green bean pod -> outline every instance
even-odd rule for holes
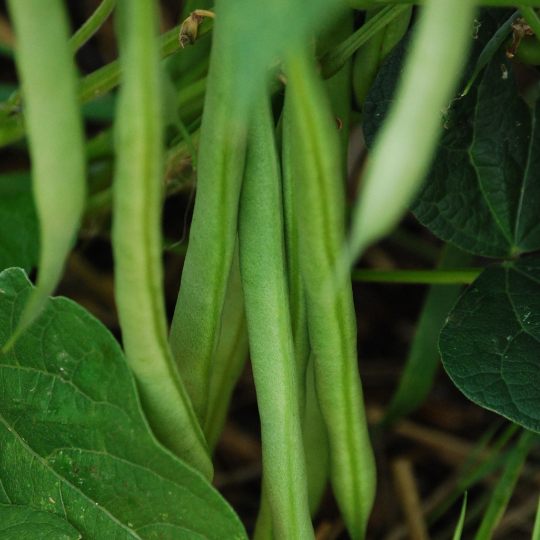
[[[390,232],[402,216],[429,169],[442,129],[441,110],[447,107],[459,78],[460,70],[466,59],[474,20],[475,4],[474,0],[428,0],[425,4],[418,22],[396,97],[387,120],[378,134],[364,177],[361,194],[356,205],[351,237],[352,255],[355,259],[371,244]]]
[[[117,169],[114,181],[114,210],[112,236],[115,265],[115,294],[127,360],[135,374],[144,411],[155,434],[162,443],[208,478],[212,478],[212,466],[205,441],[167,343],[167,324],[165,314],[162,278],[161,217],[163,162],[163,136],[159,57],[155,38],[156,20],[156,8],[154,0],[120,0],[118,6],[117,23],[124,78],[118,104],[116,131]]]
[[[309,511],[298,398],[297,370],[289,309],[284,239],[280,169],[269,99],[262,94],[253,109],[251,120],[239,217],[240,263],[252,364],[261,421],[265,486],[272,514],[273,529],[276,540],[314,538]]]
[[[320,80],[317,76],[309,55],[291,52],[287,59],[288,81],[285,100],[290,100],[290,112],[293,124],[292,153],[295,176],[296,208],[298,222],[300,263],[306,289],[310,342],[314,358],[317,395],[330,439],[332,486],[349,532],[354,540],[364,539],[367,521],[374,500],[376,479],[374,460],[369,438],[363,403],[363,397],[357,363],[356,340],[356,327],[351,285],[337,270],[343,254],[345,240],[344,215],[344,198],[338,137],[335,123]]]
[[[413,6],[412,5],[402,12],[388,24],[385,31],[385,36],[381,48],[379,58],[379,69],[394,48],[405,35],[409,27],[412,15]]]
[[[204,425],[213,363],[219,337],[222,309],[236,240],[238,208],[244,163],[247,114],[246,105],[237,96],[234,73],[237,60],[227,42],[237,30],[237,22],[230,15],[231,3],[219,0],[216,5],[216,17],[204,109],[199,148],[199,160],[197,192],[188,248],[183,270],[180,289],[169,338],[171,347],[200,424]]]
[[[84,137],[83,126],[77,96],[76,73],[68,40],[68,22],[62,0],[9,0],[8,5],[17,40],[16,60],[24,94],[24,110],[32,163],[32,189],[40,225],[41,244],[37,285],[9,342],[4,345],[4,349],[11,347],[19,335],[39,314],[48,297],[53,293],[62,275],[66,259],[75,240],[84,209],[86,192]]]
[[[306,398],[305,413],[302,424],[303,437],[306,463],[306,470],[308,481],[308,496],[310,513],[313,518],[318,510],[328,482],[330,470],[330,463],[328,433],[320,408],[315,385],[315,370],[313,356],[311,356],[306,371]]]
[[[290,313],[297,368],[299,388],[299,402],[301,418],[305,418],[306,396],[306,373],[310,352],[306,299],[304,282],[300,266],[298,246],[298,228],[295,203],[295,182],[291,151],[292,147],[292,127],[286,103],[282,117],[282,146],[281,150],[282,166],[282,182],[285,246]]]
[[[353,76],[353,85],[356,102],[360,108],[363,108],[368,93],[378,73],[380,53],[385,39],[386,26],[380,30],[366,43],[357,51],[354,59]],[[368,10],[366,14],[366,23],[381,11],[381,7],[376,9]]]
[[[247,328],[238,254],[238,248],[235,252],[228,282],[222,316],[220,336],[212,373],[207,413],[203,430],[211,453],[217,444],[225,423],[232,394],[247,361],[248,349],[248,341]]]

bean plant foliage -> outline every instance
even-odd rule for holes
[[[0,504],[27,506],[66,520],[86,538],[99,540],[105,538],[222,538],[245,539],[242,527],[232,510],[201,476],[159,445],[151,433],[140,409],[134,382],[117,341],[102,324],[74,302],[63,298],[50,299],[43,313],[8,353],[0,357],[1,388],[0,403]],[[5,341],[17,322],[33,287],[21,269],[10,269],[0,273],[0,337]],[[58,527],[55,538],[77,538],[50,517],[51,531]],[[29,537],[35,527],[35,519],[26,518],[18,527]],[[7,512],[0,506],[0,517]]]
[[[473,401],[535,431],[540,429],[540,391],[536,378],[540,371],[539,336],[536,329],[540,286],[540,259],[529,255],[540,248],[540,184],[536,173],[540,160],[540,131],[537,123],[538,103],[529,107],[520,94],[512,65],[501,47],[477,78],[466,96],[456,95],[441,114],[441,138],[428,178],[410,206],[415,216],[438,236],[474,254],[486,257],[509,258],[508,262],[488,267],[464,294],[448,318],[441,335],[439,344],[444,366],[456,385]],[[393,100],[395,86],[399,78],[408,44],[406,36],[383,66],[366,102],[364,128],[367,144],[371,146]],[[514,10],[485,8],[478,15],[478,30],[459,88],[464,89],[475,68],[478,57],[496,31],[512,14]]]
[[[151,0],[105,0],[71,41],[63,0],[7,0],[18,47],[13,53],[22,88],[0,104],[0,147],[28,138],[17,150],[28,152],[33,170],[0,174],[0,538],[8,540],[196,540],[244,540],[248,537],[237,514],[213,486],[212,454],[225,423],[227,406],[250,353],[261,423],[264,480],[254,540],[314,540],[313,518],[329,483],[352,540],[364,540],[376,491],[376,469],[358,367],[355,313],[348,261],[396,225],[408,206],[420,222],[446,243],[438,271],[470,263],[472,255],[495,259],[458,299],[438,337],[446,311],[458,297],[458,279],[444,297],[434,286],[426,302],[413,350],[388,423],[418,406],[430,390],[409,384],[421,370],[430,384],[438,362],[437,339],[444,367],[458,388],[470,399],[528,429],[540,433],[540,182],[539,106],[524,101],[504,45],[498,48],[464,97],[462,93],[493,36],[517,11],[505,7],[476,9],[473,0],[426,0],[413,13],[413,7],[385,6],[386,0],[276,0],[269,3],[241,0],[185,0],[184,22],[158,39],[158,3]],[[115,266],[115,298],[122,335],[122,346],[102,323],[71,299],[52,297],[81,226],[97,216],[111,241]],[[197,192],[178,300],[169,332],[164,302],[162,208],[166,195],[196,171]],[[351,237],[347,239],[345,177],[353,85],[366,143],[372,154],[352,217]],[[74,53],[114,11],[120,59],[79,80]],[[120,85],[112,128],[87,140],[80,105]],[[441,84],[420,108],[413,78],[422,75],[423,65]],[[534,436],[525,431],[504,476],[516,479]],[[436,63],[421,51],[441,34]],[[404,140],[418,144],[418,159],[399,151]],[[442,73],[444,54],[452,67],[462,61],[460,73]],[[92,165],[102,159],[110,175],[103,180]],[[421,124],[440,137],[422,140]],[[380,148],[397,150],[395,164]],[[382,217],[366,228],[366,214]],[[37,266],[36,287],[28,278]]]

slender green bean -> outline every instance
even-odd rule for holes
[[[236,247],[231,269],[224,303],[219,341],[213,368],[211,379],[207,413],[203,430],[211,453],[217,444],[225,423],[232,394],[247,361],[248,349],[248,339],[238,254],[238,250]]]
[[[290,312],[297,367],[299,387],[299,403],[302,420],[305,414],[306,400],[306,371],[310,354],[307,312],[304,281],[300,266],[298,247],[298,227],[295,204],[295,180],[292,159],[292,128],[291,115],[288,111],[290,100],[286,99],[285,105],[282,117],[282,146],[281,150],[282,166],[282,183],[285,241]]]
[[[390,22],[401,13],[408,9],[408,6],[387,6],[345,41],[329,51],[321,60],[321,73],[324,79],[329,78],[340,70],[357,49],[369,40]]]
[[[258,516],[256,521],[255,528],[252,540],[274,540],[272,520],[272,517],[266,484],[264,475],[263,475],[261,493],[261,498]]]
[[[382,44],[379,59],[379,67],[382,65],[390,53],[404,36],[408,30],[411,20],[413,7],[411,5],[387,25],[384,40]]]
[[[490,40],[478,58],[474,71],[466,87],[462,93],[464,97],[469,91],[471,87],[481,70],[489,63],[496,51],[497,51],[508,35],[512,30],[512,24],[522,16],[519,10],[518,10],[500,27]]]
[[[6,348],[11,346],[20,334],[36,317],[61,278],[65,262],[76,236],[84,209],[86,193],[84,138],[82,121],[76,95],[76,77],[75,68],[68,44],[68,23],[62,0],[53,0],[45,3],[40,0],[9,0],[8,5],[17,40],[17,66],[26,98],[26,116],[29,129],[28,135],[32,162],[33,193],[40,225],[40,236],[41,244],[37,285]]]
[[[439,362],[438,337],[449,313],[456,303],[462,289],[460,285],[449,286],[445,285],[437,285],[431,287],[423,307],[421,316],[417,326],[415,336],[409,354],[406,365],[400,380],[399,386],[386,411],[383,425],[387,425],[415,411],[424,401],[430,392]],[[440,269],[471,264],[473,256],[448,243],[444,249],[439,266]]]
[[[336,124],[340,141],[340,145],[343,179],[346,181],[348,170],[349,140],[350,136],[351,111],[352,95],[352,77],[353,61],[351,56],[340,71],[330,78],[324,81],[324,87],[329,98],[332,111],[336,120]],[[331,47],[349,38],[354,32],[354,11],[347,8],[337,20],[334,25],[329,26],[328,36],[325,41]]]
[[[116,4],[116,0],[103,0],[94,12],[89,18],[75,33],[70,40],[70,44],[74,55],[99,29],[112,12]]]
[[[75,54],[99,29],[103,23],[108,17],[115,7],[116,0],[103,0],[92,15],[71,38],[69,41],[71,48],[72,54]],[[13,111],[17,107],[19,106],[22,100],[22,93],[17,89],[11,97],[8,103],[4,104],[0,118],[2,119]]]
[[[428,170],[441,133],[442,125],[440,112],[447,104],[458,80],[460,69],[466,58],[476,6],[474,0],[430,0],[423,9],[418,23],[394,104],[371,153],[371,158],[364,176],[361,194],[356,205],[351,237],[351,255],[355,260],[366,247],[391,231],[406,209],[407,204],[414,195]]]
[[[204,438],[168,346],[162,279],[161,225],[163,136],[159,57],[154,34],[157,20],[154,0],[119,0],[117,12],[117,25],[120,44],[121,60],[125,76],[118,103],[116,134],[117,163],[114,184],[114,210],[112,236],[115,265],[115,294],[127,360],[132,368],[137,380],[142,405],[152,429],[161,442],[208,478],[212,478],[212,466]]]
[[[306,370],[306,401],[304,418],[302,423],[303,437],[306,460],[306,469],[308,481],[308,494],[310,514],[313,518],[318,510],[328,482],[330,470],[330,463],[328,433],[320,408],[316,392],[314,359],[311,357]]]
[[[261,422],[265,487],[272,513],[273,530],[276,540],[314,538],[313,528],[310,519],[298,397],[297,368],[295,358],[288,299],[280,176],[279,163],[269,99],[263,94],[253,109],[250,127],[239,217],[240,264],[246,311],[251,357]]]
[[[353,540],[363,539],[375,492],[375,469],[363,404],[363,398],[357,363],[356,342],[356,328],[351,285],[336,273],[336,266],[340,260],[345,239],[343,183],[335,180],[341,177],[340,151],[336,128],[321,82],[317,77],[309,56],[301,51],[291,52],[287,58],[287,77],[286,101],[290,99],[290,111],[293,123],[292,152],[295,177],[296,209],[298,222],[300,263],[306,289],[310,342],[314,357],[317,394],[329,435],[331,455],[331,478],[334,492]]]
[[[238,97],[234,74],[237,59],[227,44],[237,29],[237,21],[231,17],[229,8],[219,12],[220,7],[225,0],[219,0],[216,6],[217,17],[214,31],[210,70],[208,76],[204,115],[201,127],[197,192],[188,248],[183,270],[181,284],[170,333],[170,344],[200,424],[204,425],[213,362],[219,337],[221,314],[236,240],[238,208],[245,151],[245,126],[247,122],[246,104]]]
[[[480,526],[475,536],[475,540],[490,540],[497,526],[505,511],[516,484],[519,478],[520,472],[530,450],[532,444],[537,436],[536,434],[528,430],[524,430],[514,448],[510,453],[507,458],[503,473],[496,486],[493,492],[490,502]]]

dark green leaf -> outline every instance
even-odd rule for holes
[[[64,298],[56,298],[48,302],[42,314],[20,338],[9,353],[0,355],[0,503],[29,506],[52,513],[66,520],[88,540],[141,538],[146,539],[246,539],[241,523],[228,505],[204,478],[160,446],[152,435],[141,413],[133,380],[116,341],[102,325],[77,304]],[[32,288],[21,269],[9,269],[0,274],[0,341],[5,342],[15,327]]]
[[[471,400],[488,409],[492,410],[533,431],[540,431],[540,257],[536,256],[487,267],[463,295],[449,316],[440,336],[439,345],[444,367],[458,388]]]
[[[23,506],[9,506],[0,504],[0,537],[4,540],[79,540],[81,536],[68,522],[52,514]]]
[[[39,252],[39,228],[34,204],[30,188],[30,176],[27,172],[0,175],[0,271],[10,267],[23,267],[28,273],[37,264]]]
[[[512,67],[503,50],[499,50],[476,80],[467,96],[452,101],[441,116],[442,137],[429,177],[411,208],[418,219],[440,237],[468,251],[486,256],[503,257],[540,248],[540,220],[537,210],[540,204],[540,183],[536,182],[535,173],[540,165],[540,128],[536,123],[537,109],[531,112],[519,93]],[[370,145],[378,128],[386,114],[400,73],[406,42],[402,42],[385,64],[368,98],[364,111],[366,142]],[[491,37],[513,10],[483,9],[479,17],[481,24],[460,88],[463,88],[473,71],[478,57]]]

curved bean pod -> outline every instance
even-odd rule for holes
[[[274,134],[274,128],[268,96],[262,95],[254,107],[251,119],[239,218],[240,264],[245,303],[252,364],[261,422],[265,487],[272,513],[273,530],[276,540],[315,538],[309,512],[303,448],[298,401],[298,384],[288,299],[279,162]]]
[[[369,245],[391,231],[403,214],[428,170],[442,130],[441,110],[447,106],[455,87],[471,41],[471,30],[474,18],[475,4],[473,0],[431,0],[426,2],[417,25],[395,101],[388,118],[378,136],[364,178],[361,195],[356,205],[351,237],[352,255],[355,259]]]
[[[154,32],[157,25],[154,0],[121,0],[118,5],[117,20],[122,65],[125,76],[119,99],[116,130],[117,167],[114,183],[114,211],[112,235],[115,264],[115,292],[126,357],[136,376],[142,404],[150,425],[158,439],[166,446],[208,478],[212,478],[212,466],[204,438],[168,346],[162,279],[161,218],[163,162],[163,138],[159,58]]]
[[[293,162],[295,174],[296,208],[298,221],[300,262],[306,290],[310,341],[315,364],[315,380],[321,410],[328,430],[331,450],[331,478],[333,487],[347,527],[354,540],[363,539],[375,492],[375,466],[364,412],[362,391],[357,365],[355,316],[350,282],[340,278],[336,271],[342,255],[345,240],[343,183],[336,179],[341,179],[340,152],[336,128],[320,79],[316,76],[315,68],[307,54],[291,53],[287,60],[288,85],[285,99],[289,99],[293,125]]]
[[[211,453],[217,444],[225,423],[232,394],[246,363],[248,354],[248,337],[238,255],[238,249],[236,248],[231,268],[223,310],[220,336],[212,373],[207,413],[203,430]]]
[[[211,55],[211,66],[209,71],[199,148],[198,184],[188,249],[184,265],[178,299],[170,332],[169,342],[200,424],[204,425],[209,392],[212,367],[219,337],[222,310],[236,239],[238,210],[245,151],[245,127],[247,120],[245,105],[237,96],[234,73],[237,60],[228,44],[231,34],[237,31],[236,22],[230,18],[230,4],[221,0],[216,3],[216,18]],[[227,8],[219,12],[222,5]]]
[[[84,209],[86,194],[84,132],[77,97],[76,74],[68,39],[68,23],[62,0],[45,1],[37,0],[9,0],[8,5],[17,40],[17,65],[25,97],[25,115],[32,162],[33,193],[40,224],[41,245],[37,285],[9,342],[3,348],[10,348],[22,331],[34,320],[60,280],[68,254],[75,240]]]
[[[353,70],[353,85],[356,102],[361,109],[364,107],[365,101],[369,91],[378,73],[380,53],[385,39],[385,32],[387,27],[380,30],[366,43],[358,50],[354,59]],[[380,8],[368,10],[366,14],[366,22],[378,14]]]

